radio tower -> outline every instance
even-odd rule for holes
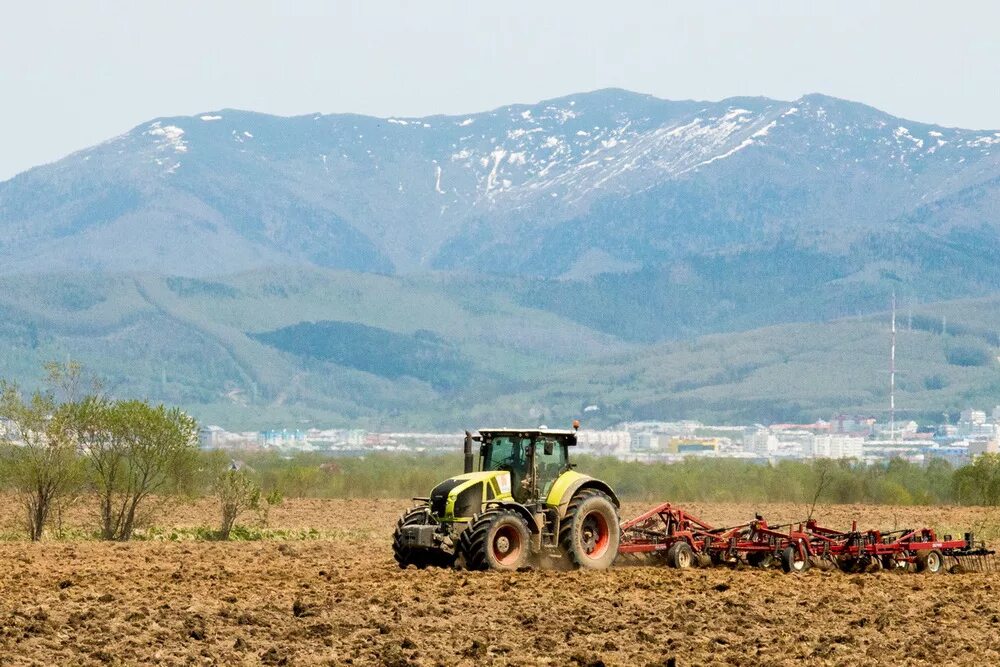
[[[896,299],[894,290],[892,294],[891,327],[890,354],[890,365],[889,369],[890,377],[890,411],[890,442],[895,445],[895,360],[896,338]]]

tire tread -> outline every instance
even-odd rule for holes
[[[614,510],[615,520],[614,530],[620,526],[620,516],[618,508],[605,493],[595,489],[584,489],[578,493],[570,500],[565,513],[560,523],[559,534],[559,545],[573,567],[578,568],[583,566],[577,558],[573,543],[573,526],[575,517],[580,506],[585,500],[596,496],[604,498]]]

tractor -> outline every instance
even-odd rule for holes
[[[413,499],[420,503],[403,514],[396,526],[393,543],[394,557],[400,567],[463,567],[470,570],[512,571],[532,567],[568,566],[601,570],[610,566],[617,556],[620,537],[619,500],[609,484],[575,471],[569,460],[569,448],[576,445],[579,423],[574,421],[573,430],[500,428],[479,430],[476,435],[466,431],[464,446],[464,473],[445,480],[433,488],[429,497]],[[479,443],[478,472],[474,466],[473,443]]]

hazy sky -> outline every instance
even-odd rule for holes
[[[611,86],[672,98],[718,99],[738,95],[764,95],[788,100],[813,91],[861,101],[910,119],[973,128],[1000,128],[1000,2],[847,2],[542,2],[466,0],[462,2],[272,2],[203,0],[199,2],[60,2],[0,0],[0,179],[114,136],[149,118],[235,107],[288,115],[316,112],[356,112],[386,116],[468,112]]]

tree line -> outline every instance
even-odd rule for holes
[[[197,421],[179,409],[132,399],[113,399],[104,395],[98,383],[85,383],[78,364],[49,364],[46,388],[25,394],[14,384],[0,382],[0,413],[7,431],[0,434],[0,490],[16,495],[22,507],[26,535],[36,541],[72,505],[85,496],[93,500],[95,533],[105,540],[129,540],[165,503],[179,498],[210,495],[217,499],[219,510],[218,539],[228,539],[240,517],[251,511],[262,517],[284,497],[355,498],[404,498],[427,495],[434,484],[462,471],[457,442],[454,455],[383,454],[343,458],[314,453],[282,454],[274,451],[241,454],[244,460],[236,463],[225,453],[199,450]],[[608,457],[575,457],[580,470],[609,482],[623,500],[656,501],[840,503],[1000,505],[1000,454],[984,454],[968,465],[957,468],[938,458],[920,466],[900,459],[870,465],[848,461],[787,461],[763,465],[740,460],[690,458],[675,464],[626,462]]]
[[[642,502],[773,502],[810,503],[817,494],[819,503],[847,504],[853,503],[905,505],[1000,505],[1000,454],[983,454],[970,464],[956,468],[942,458],[919,464],[897,459],[871,464],[845,460],[791,460],[765,464],[732,459],[689,458],[677,463],[646,463],[622,461],[611,457],[575,456],[576,470],[609,482],[622,500]],[[279,489],[287,497],[340,498],[407,498],[427,495],[436,483],[463,471],[458,441],[454,454],[430,455],[383,453],[361,457],[337,458],[315,453],[284,455],[272,451],[244,455],[246,463],[253,468],[264,489]]]

